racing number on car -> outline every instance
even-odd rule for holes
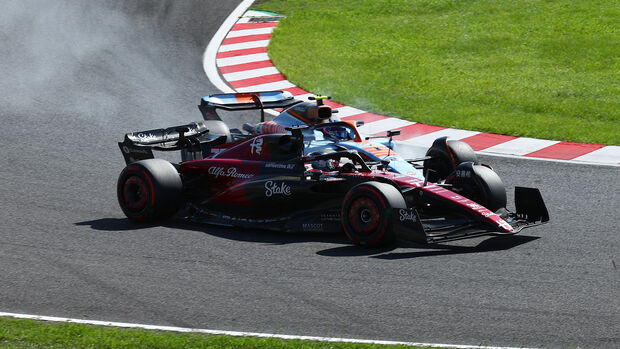
[[[263,139],[264,138],[258,137],[254,139],[250,145],[251,150],[251,154],[253,154],[260,155],[262,151]]]

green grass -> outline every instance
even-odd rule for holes
[[[287,78],[299,86],[315,93],[330,94],[334,100],[366,110],[429,124],[497,133],[550,139],[620,145],[620,7],[617,1],[532,0],[514,1],[480,0],[262,0],[252,8],[276,12],[287,16],[275,30],[269,48],[270,57]]]
[[[48,322],[0,317],[0,348],[7,348],[171,348],[236,348],[240,349],[249,348],[271,348],[292,349],[296,348],[371,349],[398,348],[414,348],[403,346],[393,346],[362,344],[336,343],[245,337],[238,337],[192,333],[181,333],[136,329],[126,329],[69,323],[53,322]]]

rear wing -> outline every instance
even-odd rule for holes
[[[171,151],[182,150],[182,161],[192,160],[196,158],[203,158],[209,155],[211,147],[226,143],[227,139],[227,135],[218,135],[212,136],[208,135],[209,130],[205,122],[194,122],[189,124],[171,127],[164,129],[156,129],[129,133],[125,135],[124,141],[118,143],[127,165],[128,164],[141,160],[154,158],[153,150],[162,151]]]
[[[264,109],[287,108],[291,106],[303,102],[294,98],[290,92],[284,91],[264,91],[262,92],[232,93],[224,94],[215,94],[203,97],[200,103],[199,108],[205,120],[221,120],[215,109],[220,109],[232,111],[249,110],[261,109],[261,122],[264,122]]]

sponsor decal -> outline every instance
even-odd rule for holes
[[[285,169],[287,167],[286,164],[280,163],[267,162],[266,164],[265,162],[265,167],[268,168],[272,168]]]
[[[323,224],[321,223],[303,223],[302,226],[302,231],[307,232],[319,232],[323,231]]]
[[[123,146],[123,151],[128,154],[133,153],[148,154],[148,151],[144,149],[130,148],[127,146]]]
[[[323,221],[340,221],[341,217],[340,213],[322,213],[320,216],[320,220]]]
[[[263,139],[258,137],[256,139],[255,137],[250,145],[251,149],[251,154],[253,154],[260,155],[262,151]]]
[[[158,138],[156,135],[149,133],[140,132],[135,136],[142,142],[147,142],[151,140],[154,140]]]
[[[217,178],[221,176],[223,177],[238,178],[247,179],[253,177],[253,175],[252,174],[240,173],[237,172],[237,168],[233,167],[226,168],[222,167],[213,166],[208,169],[208,173],[215,176]]]
[[[273,195],[279,195],[290,196],[291,194],[291,187],[285,183],[284,182],[280,182],[279,184],[272,181],[268,181],[266,182],[265,183],[265,193],[266,197],[270,197]]]
[[[472,176],[472,175],[471,171],[467,170],[456,170],[456,177],[463,178],[471,178]]]
[[[498,222],[498,226],[501,228],[505,229],[509,231],[514,231],[514,228],[508,223],[502,219],[501,218],[497,218],[499,219],[495,222]]]
[[[399,214],[400,212],[400,221],[403,222],[406,220],[413,221],[411,222],[416,222],[417,220],[417,218],[414,211],[412,210],[400,209]]]
[[[271,162],[266,162],[265,165],[266,168],[288,169],[293,169],[295,168],[295,164],[287,164]]]
[[[466,205],[474,210],[478,211],[484,209],[484,207],[474,202],[469,202],[471,203],[467,203]]]

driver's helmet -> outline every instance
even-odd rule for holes
[[[319,160],[311,161],[311,170],[318,170],[326,172],[329,172],[337,170],[340,161],[333,159],[323,159]],[[318,155],[323,155],[334,151],[317,151],[309,154],[310,157]]]
[[[338,140],[343,141],[350,140],[350,136],[346,127],[342,126],[328,126],[321,129],[326,137],[327,138],[333,140]]]

